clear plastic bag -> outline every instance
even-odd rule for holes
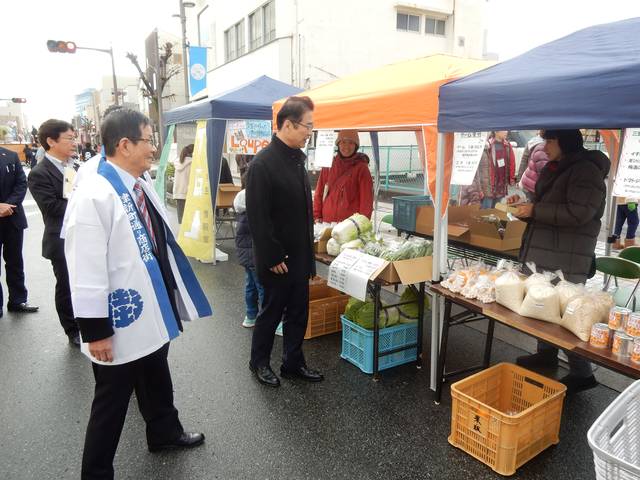
[[[534,262],[527,262],[526,265],[533,273],[525,279],[525,292],[526,294],[531,286],[537,283],[545,283],[552,282],[556,277],[555,273],[544,271],[546,272],[538,273]]]
[[[560,270],[555,273],[560,280],[556,286],[559,297],[561,315],[564,315],[568,303],[575,297],[585,294],[585,285],[572,283],[564,279],[564,275]]]
[[[530,285],[520,308],[518,312],[520,315],[553,323],[559,324],[561,320],[560,309],[560,302],[558,293],[550,281],[544,282],[537,281]]]
[[[601,322],[601,313],[598,307],[598,302],[597,297],[584,292],[583,294],[572,298],[568,303],[565,311],[560,323],[561,326],[570,331],[581,340],[586,342],[589,341],[592,327],[596,323]]]
[[[496,302],[515,312],[518,312],[524,299],[524,281],[514,265],[508,264],[505,270],[495,281],[495,290]]]

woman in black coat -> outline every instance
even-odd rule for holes
[[[567,280],[577,283],[583,283],[595,273],[595,249],[606,202],[606,190],[605,179],[609,172],[610,161],[602,152],[584,150],[582,136],[579,130],[546,130],[543,135],[546,142],[544,149],[550,160],[542,171],[535,189],[534,201],[519,206],[516,216],[527,222],[520,252],[520,260],[524,263],[533,261],[540,270],[554,271],[561,270]],[[590,363],[581,357],[568,353],[570,373],[561,380],[571,393],[594,387],[597,383],[592,373]],[[558,365],[557,349],[543,342],[539,342],[537,354],[517,358],[517,364],[530,368],[543,367],[554,367]],[[516,196],[508,198],[511,204],[520,199]]]

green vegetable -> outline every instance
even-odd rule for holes
[[[356,239],[360,236],[368,232],[372,231],[372,225],[369,219],[363,215],[357,213],[336,225],[332,231],[332,237],[341,245]]]
[[[418,301],[418,294],[411,288],[406,288],[400,298],[400,302],[413,302],[408,304],[398,306],[400,316],[399,323],[417,323],[419,310]],[[429,299],[425,294],[424,303],[424,308],[427,309],[429,305]]]
[[[340,252],[341,252],[347,249],[356,249],[356,250],[360,249],[364,247],[364,243],[360,239],[356,239],[356,240],[351,241],[341,245],[340,248]]]
[[[348,302],[346,306],[344,314],[347,319],[353,322],[356,322],[357,313],[364,304],[366,303],[355,298],[351,297]]]
[[[335,239],[331,238],[327,241],[327,253],[332,256],[336,256],[339,255],[340,251],[340,245]]]
[[[374,309],[374,302],[367,302],[359,309],[357,313],[355,322],[360,326],[367,329],[371,330],[373,329]],[[387,317],[386,313],[382,310],[379,315],[378,321],[378,325],[380,329],[386,328]]]

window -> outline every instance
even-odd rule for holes
[[[225,58],[227,62],[235,59],[245,53],[245,36],[244,19],[224,32],[225,39]]]
[[[445,20],[444,20],[426,16],[425,19],[425,33],[427,34],[434,35],[445,36],[445,28],[446,24]]]
[[[259,8],[249,15],[249,51],[254,50],[275,39],[275,1],[272,0]]]
[[[403,13],[397,13],[397,30],[405,31],[409,31],[420,32],[420,16],[416,15],[409,14]]]

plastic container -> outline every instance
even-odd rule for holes
[[[558,443],[563,401],[565,396],[566,388],[563,384],[509,363],[502,363],[453,384],[451,388],[452,406],[451,433],[449,443],[463,450],[484,463],[501,475],[513,475],[519,467],[550,446]]]
[[[595,472],[597,480],[640,480],[640,450],[638,446],[640,442],[640,381],[636,381],[620,394],[597,419],[588,431],[587,438],[594,455]]]
[[[393,225],[396,229],[415,233],[416,223],[417,208],[421,206],[433,204],[429,196],[419,195],[421,196],[407,196],[393,197]]]
[[[379,358],[378,370],[383,370],[417,360],[417,323],[401,324],[379,330],[379,354],[390,350],[411,345],[416,345],[415,347],[388,355]],[[342,315],[342,348],[341,357],[360,368],[364,373],[373,374],[373,330],[366,329],[350,321]]]

